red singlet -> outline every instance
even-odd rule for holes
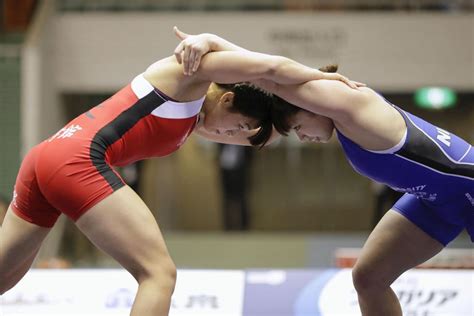
[[[124,186],[124,182],[112,166],[122,166],[142,159],[167,155],[177,150],[184,142],[194,129],[204,98],[191,102],[183,103],[175,102],[152,86],[143,76],[139,75],[130,84],[102,103],[74,119],[52,137],[33,148],[27,155],[23,161],[16,181],[12,208],[17,215],[26,220],[39,226],[52,227],[62,212],[75,221],[90,208],[116,190]]]

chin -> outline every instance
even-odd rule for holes
[[[329,142],[332,137],[333,133],[333,128],[331,131],[324,135],[318,137],[318,142],[322,143],[326,143]]]

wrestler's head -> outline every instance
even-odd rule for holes
[[[228,84],[220,84],[212,83],[208,91],[200,116],[199,124],[209,132],[231,136],[235,135],[242,130],[256,130],[255,134],[249,137],[250,143],[255,146],[263,146],[268,140],[272,133],[271,110],[273,99],[270,94],[255,86],[248,83]]]

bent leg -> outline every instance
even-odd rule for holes
[[[426,261],[442,250],[444,245],[431,237],[402,215],[393,210],[389,210],[370,235],[363,248],[360,256],[353,270],[353,281],[358,295],[360,308],[363,316],[380,315],[403,315],[397,297],[390,286],[402,273]]]
[[[151,212],[137,194],[126,185],[100,202],[89,210],[77,220],[76,224],[83,233],[97,246],[116,260],[135,277],[139,284],[138,291],[130,314],[144,316],[151,315],[168,315],[172,295],[176,280],[176,268],[169,254],[159,228]]]
[[[26,221],[16,215],[9,206],[0,233],[0,296],[19,282],[29,269],[44,239],[50,230],[50,228],[41,227]]]

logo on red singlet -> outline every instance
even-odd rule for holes
[[[16,200],[18,195],[17,194],[15,189],[13,192],[12,204],[16,207],[18,207]]]
[[[53,136],[47,141],[50,142],[55,139],[60,139],[69,138],[73,136],[77,131],[82,130],[82,127],[78,125],[71,125],[67,127],[65,127],[60,130]]]

